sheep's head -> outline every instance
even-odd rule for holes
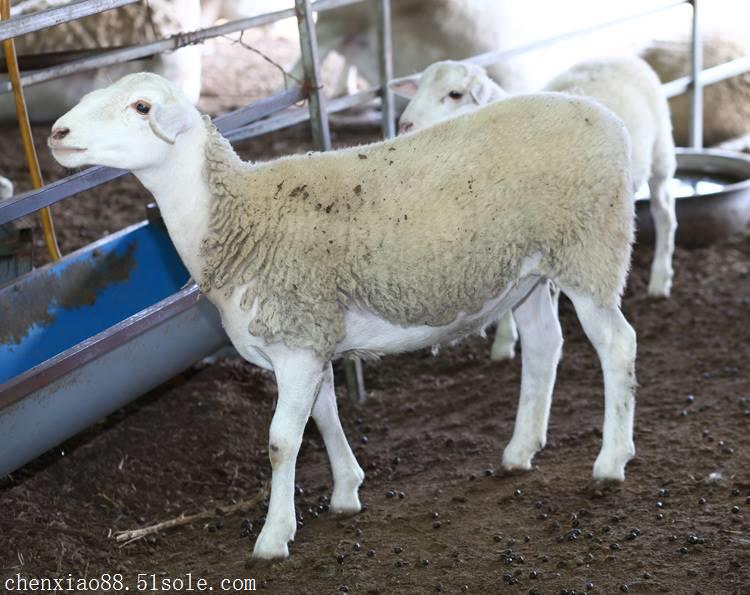
[[[422,74],[418,82],[408,81],[394,85],[393,90],[397,94],[411,99],[399,121],[399,132],[413,131],[435,123],[467,113],[491,102],[505,97],[506,93],[489,77],[484,69],[475,65],[451,61],[433,63]]]
[[[180,90],[170,81],[151,73],[136,73],[124,77],[110,86],[85,95],[77,105],[54,123],[48,144],[56,160],[66,167],[80,167],[86,165],[103,165],[136,171],[161,165],[171,152],[179,136],[188,131],[200,121],[200,115]]]

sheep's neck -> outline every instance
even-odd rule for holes
[[[205,235],[208,227],[210,208],[210,198],[209,191],[204,175],[204,151],[206,139],[206,128],[199,122],[186,133],[177,138],[171,157],[157,168],[134,172],[143,185],[151,192],[157,203],[173,244],[193,279],[200,284],[202,277],[202,260],[199,253],[201,240]]]

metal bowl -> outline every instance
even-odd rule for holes
[[[750,220],[750,155],[723,150],[678,148],[676,152],[677,160],[677,172],[669,187],[676,198],[676,211],[678,223],[676,242],[682,246],[691,247],[704,246],[739,232],[747,231]],[[654,243],[654,229],[649,207],[648,189],[638,193],[636,198],[637,238],[638,243]]]

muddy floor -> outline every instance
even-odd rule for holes
[[[548,444],[530,473],[506,476],[498,468],[502,449],[511,436],[520,379],[520,360],[492,364],[488,359],[490,341],[475,337],[433,356],[427,350],[366,365],[369,401],[359,408],[349,403],[341,377],[337,378],[342,423],[367,477],[360,494],[367,509],[355,517],[337,517],[326,510],[331,481],[322,442],[314,427],[307,430],[298,464],[298,531],[289,560],[268,566],[251,565],[250,554],[265,513],[264,501],[240,513],[218,515],[123,545],[113,540],[113,533],[256,499],[269,483],[267,433],[276,394],[273,376],[233,358],[196,366],[0,482],[0,592],[12,576],[89,578],[117,572],[134,592],[139,573],[147,573],[147,591],[155,580],[163,592],[179,592],[168,581],[202,578],[218,592],[224,579],[255,578],[257,590],[273,593],[526,593],[531,592],[750,593],[750,238],[737,237],[709,248],[677,251],[673,299],[653,302],[645,297],[650,249],[637,251],[623,308],[639,336],[636,441],[638,452],[621,487],[604,489],[588,482],[601,439],[602,383],[598,362],[566,300],[562,300],[561,317],[566,341],[553,403]],[[67,252],[143,217],[147,195],[130,177],[53,207],[63,249]],[[241,153],[251,159],[310,149],[307,130],[302,128],[243,144]],[[8,129],[0,131],[2,173],[21,181],[23,170],[14,133]],[[374,139],[375,132],[338,132],[337,143],[348,144]],[[46,178],[52,180],[66,173],[54,165],[39,141]],[[38,246],[37,262],[46,260]]]

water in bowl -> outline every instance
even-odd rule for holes
[[[676,177],[670,180],[669,184],[669,188],[673,196],[677,198],[686,198],[699,195],[706,195],[722,191],[727,186],[734,184],[743,180],[743,178],[726,174],[716,174],[697,171],[681,170],[677,172]],[[643,185],[636,194],[636,199],[648,199],[650,195],[648,185]]]

